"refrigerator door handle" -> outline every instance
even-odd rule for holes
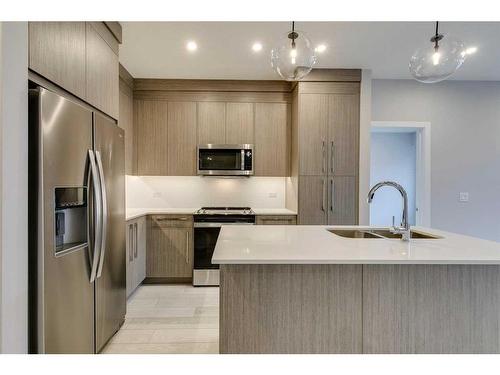
[[[88,251],[91,255],[90,266],[91,266],[90,283],[94,282],[96,278],[101,249],[102,233],[102,201],[101,192],[98,173],[97,170],[94,152],[92,150],[88,150],[88,155],[90,163],[89,176],[92,180],[92,188],[94,197],[93,204],[93,208],[95,215],[94,243],[92,247],[92,252]]]
[[[99,263],[97,274],[97,278],[101,277],[106,249],[108,216],[107,201],[106,188],[103,169],[102,161],[101,156],[99,151],[95,151],[100,180],[101,192],[102,216],[102,235],[101,239]]]

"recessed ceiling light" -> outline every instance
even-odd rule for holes
[[[252,49],[254,52],[258,52],[262,50],[262,44],[259,42],[255,42],[252,47]]]
[[[189,41],[186,45],[187,50],[192,52],[197,50],[197,46],[196,42],[192,41]]]
[[[326,50],[326,46],[325,44],[321,44],[319,45],[315,48],[315,52],[322,53]]]
[[[473,54],[477,52],[477,47],[473,46],[474,47],[470,47],[465,50],[466,54],[468,55]]]

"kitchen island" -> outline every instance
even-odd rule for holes
[[[500,353],[500,244],[470,237],[426,228],[416,228],[415,237],[408,242],[383,237],[390,232],[367,227],[284,226],[224,226],[221,231],[212,261],[220,265],[221,272],[220,293],[220,353]]]

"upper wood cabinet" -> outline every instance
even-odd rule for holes
[[[214,102],[198,102],[198,144],[239,144],[254,143],[254,103],[236,103]]]
[[[163,101],[151,100],[134,100],[134,119],[137,165],[137,171],[138,175],[168,175],[168,153],[167,149],[168,145],[168,129],[167,125],[168,117],[168,103]]]
[[[136,173],[134,144],[133,109],[133,91],[126,81],[120,78],[119,85],[119,119],[118,124],[125,132],[125,172],[128,176]]]
[[[197,102],[198,110],[198,144],[221,144],[225,143],[225,131],[226,105],[222,102]]]
[[[91,23],[86,23],[86,46],[87,50],[86,57],[86,68],[87,72],[86,87],[86,97],[89,103],[113,117],[118,119],[119,109],[119,67],[118,56],[100,35]]]
[[[289,176],[289,161],[291,134],[291,105],[287,103],[241,103],[178,101],[135,99],[134,118],[137,170],[137,175],[160,175],[183,176],[196,175],[197,145],[210,143],[215,144],[255,144],[255,176]]]
[[[329,95],[329,108],[328,113],[330,126],[329,127],[329,174],[339,176],[352,176],[358,174],[359,144],[359,114],[360,110],[359,103],[359,94],[335,94]]]
[[[190,102],[169,102],[168,105],[167,156],[167,169],[168,175],[181,176],[196,175],[196,151],[197,147],[196,138],[197,129],[196,120],[197,115],[196,108],[196,103]]]
[[[102,22],[29,22],[29,68],[40,75],[49,80],[112,117],[118,120],[119,112],[119,81],[118,42],[113,35]]]
[[[136,106],[135,120],[137,175],[196,175],[197,146],[201,144],[254,144],[254,168],[255,176],[290,176],[291,126],[291,87],[288,83],[268,81],[236,81],[135,79],[134,84],[134,98]],[[153,104],[145,104],[154,100],[166,108],[160,111],[153,109]],[[155,116],[169,117],[166,121]]]
[[[255,176],[289,176],[290,137],[290,124],[291,118],[290,105],[286,103],[255,103]]]
[[[299,164],[300,175],[317,175],[326,174],[327,170],[328,134],[329,118],[328,106],[329,108],[329,100],[328,95],[320,94],[303,94],[300,96],[299,123],[299,151],[300,155]]]
[[[325,94],[309,93],[301,94],[299,102],[299,149],[300,161],[299,170],[301,175],[319,175],[323,174],[336,175],[358,175],[359,135],[359,84],[353,82],[347,92]]]
[[[254,103],[226,103],[226,114],[225,143],[232,144],[254,144]]]
[[[34,71],[79,97],[85,99],[86,95],[86,27],[85,22],[29,22],[29,68]]]

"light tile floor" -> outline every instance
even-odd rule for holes
[[[218,353],[219,317],[219,287],[200,287],[196,288],[189,285],[141,285],[130,297],[127,304],[127,312],[125,322],[122,327],[103,350],[102,353],[109,354],[138,354],[161,353],[170,354],[193,353]]]

